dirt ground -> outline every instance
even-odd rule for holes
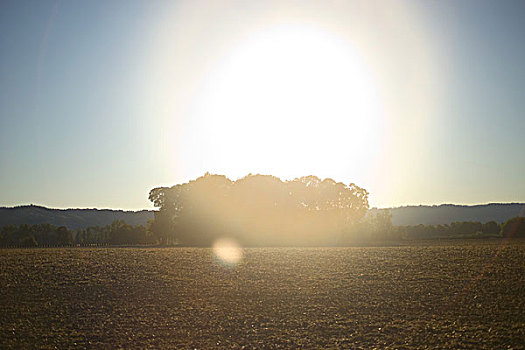
[[[424,348],[525,349],[525,242],[471,241],[422,242],[394,247],[336,248],[244,248],[242,259],[236,265],[226,265],[215,257],[211,249],[201,248],[96,248],[8,249],[0,250],[0,348],[198,348],[363,348],[420,349]]]

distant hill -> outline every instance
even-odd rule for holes
[[[32,205],[7,208],[9,207],[0,207],[0,226],[11,224],[17,225],[22,224],[36,224],[47,223],[59,226],[65,226],[70,229],[84,228],[90,226],[104,226],[110,224],[115,220],[122,220],[131,225],[145,225],[149,219],[153,219],[153,211],[144,210],[140,211],[128,211],[104,209],[52,209],[44,207]]]
[[[140,211],[128,211],[104,209],[53,209],[40,206],[30,205],[9,208],[0,206],[0,227],[10,224],[33,224],[48,223],[59,226],[65,226],[71,229],[84,228],[90,226],[104,226],[110,224],[115,220],[122,220],[131,225],[145,225],[147,221],[153,218],[153,211],[144,210]],[[443,224],[448,224],[452,222],[469,221],[478,221],[484,223],[489,221],[504,222],[510,218],[520,215],[525,215],[525,203],[500,204],[494,203],[492,204],[467,206],[447,204],[435,206],[411,206],[390,208],[392,215],[392,221],[394,225]],[[369,211],[373,213],[379,210],[387,210],[374,208]]]
[[[392,208],[389,209],[392,215],[392,223],[395,225],[414,225],[423,224],[428,225],[445,224],[449,224],[453,222],[470,221],[475,221],[485,223],[490,221],[494,221],[501,223],[513,217],[520,215],[525,216],[525,203],[506,203],[504,204],[494,203],[483,205],[471,205],[473,206],[445,204],[436,206],[411,206]],[[386,209],[374,209],[370,212],[372,212]]]

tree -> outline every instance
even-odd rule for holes
[[[519,216],[510,219],[504,223],[501,229],[500,235],[504,237],[513,237],[520,238],[525,237],[525,220],[523,216]]]
[[[163,209],[154,212],[154,219],[149,220],[147,225],[147,229],[150,234],[156,239],[159,244],[164,245],[170,244],[172,240],[174,228],[174,219],[169,211],[165,209]]]
[[[378,234],[383,236],[386,237],[390,237],[392,230],[393,226],[392,225],[392,215],[390,211],[391,210],[382,210],[378,212],[377,211],[376,217],[375,215],[374,221]]]
[[[368,192],[354,184],[347,185],[330,179],[322,180],[314,176],[307,176],[284,182],[277,177],[268,175],[250,174],[236,181],[231,181],[226,176],[207,174],[189,182],[171,187],[160,187],[151,190],[149,198],[158,209],[155,213],[154,221],[147,228],[164,244],[171,236],[184,245],[211,245],[216,239],[225,235],[235,238],[247,245],[280,245],[284,244],[303,245],[322,245],[339,243],[346,227],[360,220],[365,214],[368,208]]]
[[[487,235],[496,235],[500,232],[501,228],[499,224],[494,221],[489,221],[489,222],[482,224],[482,232]]]
[[[64,226],[60,226],[56,231],[57,233],[58,245],[71,245],[73,242],[73,233],[67,229],[68,228]]]
[[[33,235],[31,235],[29,236],[23,237],[20,241],[20,245],[23,247],[37,247],[38,245],[38,243]]]

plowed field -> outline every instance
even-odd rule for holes
[[[525,242],[513,242],[504,246],[500,240],[486,241],[426,242],[396,247],[338,248],[251,248],[243,250],[243,258],[235,266],[224,265],[207,248],[104,248],[0,249],[0,348],[199,348],[418,348],[525,349]]]

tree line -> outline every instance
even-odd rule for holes
[[[153,245],[166,244],[161,237],[155,235],[151,230],[153,221],[146,226],[139,225],[133,226],[127,224],[122,220],[115,220],[111,225],[101,226],[93,226],[83,229],[69,230],[64,226],[58,226],[47,224],[34,224],[8,225],[0,228],[0,247],[47,247],[70,246],[97,246],[120,245]],[[345,240],[341,242],[342,245],[399,241],[399,240],[449,238],[521,237],[525,237],[525,221],[523,217],[515,217],[502,224],[491,221],[486,223],[474,222],[459,222],[448,225],[426,225],[392,226],[391,221],[391,214],[387,211],[383,211],[374,215],[366,217],[346,231]]]
[[[359,234],[379,240],[422,239],[451,238],[483,238],[512,237],[521,238],[525,237],[525,219],[520,216],[512,218],[501,224],[494,221],[483,223],[476,221],[470,221],[454,222],[450,224],[424,225],[405,225],[393,226],[389,220],[390,213],[380,213],[376,216],[364,221],[364,225],[360,226]]]
[[[29,225],[31,224],[9,225],[5,226],[0,229],[0,247],[44,247],[67,246],[122,245],[135,245],[156,244],[157,240],[150,233],[145,226],[141,225],[132,226],[127,224],[124,220],[115,220],[112,224],[104,226],[91,226],[84,229],[70,230],[64,226],[57,226],[46,223]]]
[[[307,176],[285,181],[270,175],[250,174],[234,182],[225,176],[207,173],[195,180],[169,187],[161,187],[151,190],[149,198],[158,209],[151,224],[151,232],[163,244],[172,244],[208,246],[215,240],[224,236],[238,240],[242,246],[264,246],[283,245],[306,246],[347,245],[371,242],[448,237],[480,238],[500,235],[509,224],[502,225],[494,221],[486,222],[455,222],[449,225],[429,225],[393,226],[391,212],[382,210],[369,216],[368,191],[352,183],[346,184],[329,179],[321,179],[315,176]]]
[[[468,221],[463,222],[454,222],[450,224],[426,225],[397,226],[397,229],[401,232],[402,236],[408,239],[429,238],[444,238],[448,237],[455,238],[467,237],[474,238],[478,237],[480,238],[484,237],[497,236],[501,234],[502,225],[494,221],[490,221],[486,223]]]
[[[392,226],[392,214],[387,210],[369,211],[368,192],[354,183],[346,184],[329,179],[321,179],[315,176],[307,176],[285,181],[270,175],[250,174],[235,181],[230,180],[226,176],[207,173],[197,179],[170,187],[158,187],[150,191],[149,198],[158,209],[147,225],[130,226],[122,219],[105,226],[92,226],[75,230],[49,224],[33,224],[8,225],[0,228],[0,246],[6,247],[117,245],[164,245],[211,246],[218,238],[228,238],[237,240],[241,246],[326,246],[345,245],[414,239],[507,236],[525,236],[525,224],[522,217],[516,217],[503,224],[492,221],[486,223],[476,222],[455,222],[449,225],[428,225]]]

